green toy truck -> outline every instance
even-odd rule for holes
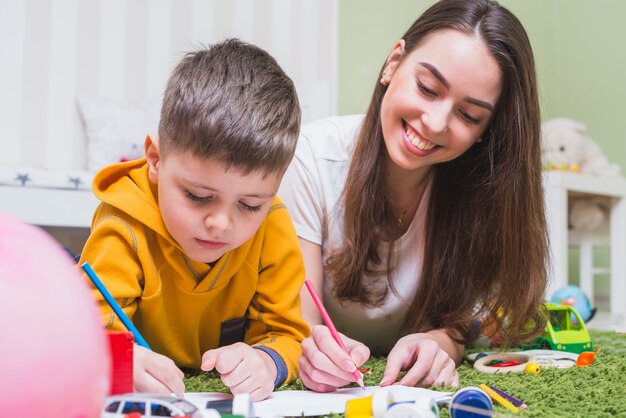
[[[546,306],[548,310],[549,316],[544,333],[539,337],[533,341],[524,345],[523,349],[546,349],[578,353],[592,350],[592,344],[590,336],[580,315],[573,307],[546,302]]]

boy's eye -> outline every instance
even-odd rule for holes
[[[186,194],[189,199],[195,202],[206,202],[210,200],[210,196],[204,197],[197,196],[188,191],[187,190]]]
[[[428,87],[419,80],[417,80],[417,84],[420,91],[424,94],[429,97],[436,97],[437,95],[437,93],[432,89]]]
[[[243,202],[240,202],[241,207],[245,210],[252,212],[257,212],[261,210],[261,205],[253,206],[247,204]]]

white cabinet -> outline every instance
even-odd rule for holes
[[[556,290],[568,284],[568,244],[575,242],[581,246],[581,288],[589,297],[593,296],[593,280],[591,254],[592,244],[598,240],[597,236],[578,234],[571,237],[568,228],[568,197],[578,194],[603,196],[610,200],[610,224],[608,241],[610,248],[610,322],[615,328],[624,329],[626,325],[626,180],[620,177],[612,178],[590,176],[576,173],[556,171],[547,171],[542,174],[545,193],[545,201],[550,247],[551,264],[547,292],[548,297]]]

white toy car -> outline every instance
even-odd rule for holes
[[[101,418],[149,417],[175,417],[198,418],[207,418],[220,417],[219,412],[212,410],[201,410],[187,400],[173,396],[144,394],[142,393],[129,393],[131,394],[117,395],[107,397],[101,414]]]

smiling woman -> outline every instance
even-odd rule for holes
[[[331,317],[344,338],[349,355],[337,348],[306,295],[302,297],[304,316],[312,326],[312,336],[304,341],[300,375],[306,387],[323,392],[353,382],[351,372],[374,352],[389,355],[381,386],[395,383],[402,368],[408,372],[399,380],[403,385],[458,385],[455,363],[460,361],[464,345],[478,335],[476,319],[492,318],[511,340],[528,338],[541,331],[544,321],[541,310],[546,278],[547,245],[541,178],[539,109],[533,54],[523,26],[508,10],[489,0],[440,0],[415,21],[401,39],[394,43],[382,66],[367,114],[325,119],[303,126],[296,154],[279,190],[294,219],[305,261],[307,275],[323,298]],[[537,326],[531,330],[525,326],[530,322]]]
[[[434,164],[453,160],[472,146],[486,129],[502,89],[501,72],[496,61],[489,53],[481,38],[473,34],[468,35],[454,30],[442,30],[430,36],[405,58],[405,39],[398,41],[391,52],[382,75],[381,82],[386,88],[381,107],[381,123],[387,151],[392,162],[402,170],[415,171],[428,169]],[[390,197],[399,200],[408,193],[396,191]],[[399,185],[398,181],[393,180],[389,183]]]

